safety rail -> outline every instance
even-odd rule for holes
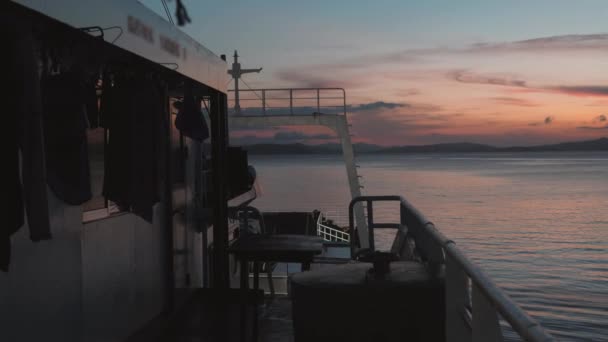
[[[412,238],[419,258],[429,266],[429,270],[439,276],[445,276],[446,342],[465,341],[504,341],[499,319],[501,316],[524,341],[536,342],[556,340],[526,313],[459,249],[453,241],[447,238],[426,218],[401,196],[362,196],[353,199],[349,206],[349,215],[350,233],[355,234],[353,209],[355,204],[362,202],[367,203],[367,226],[373,240],[373,228],[394,228],[405,227],[405,232],[399,229],[395,241],[404,246],[411,245],[408,241]],[[374,223],[373,202],[386,201],[400,202],[400,223]],[[373,250],[373,242],[369,248]]]
[[[350,242],[350,234],[341,230],[323,224],[323,215],[319,214],[317,221],[317,235],[321,237],[326,241],[335,242]]]
[[[333,114],[346,115],[347,108],[346,103],[346,96],[344,88],[273,88],[269,89],[239,89],[239,106],[236,108],[229,104],[231,114],[243,116],[273,116],[296,115]],[[236,99],[230,99],[230,102],[236,102]],[[233,89],[228,92],[235,92]]]

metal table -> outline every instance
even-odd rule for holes
[[[258,235],[249,235],[241,237],[235,240],[229,248],[229,252],[235,255],[240,262],[241,266],[241,288],[248,289],[248,262],[254,261],[254,288],[258,290],[259,284],[259,262],[293,262],[302,263],[302,270],[309,270],[312,262],[315,256],[323,253],[323,239],[317,236],[297,235],[282,234],[276,235],[270,235],[262,234]]]
[[[302,263],[302,270],[309,270],[312,262],[315,256],[323,252],[323,239],[316,236],[298,235],[280,234],[276,235],[260,234],[253,234],[240,237],[234,241],[228,249],[229,253],[233,253],[240,262],[240,286],[243,292],[247,292],[249,285],[249,269],[248,265],[251,260],[254,264],[254,288],[256,291],[259,287],[259,262],[293,262]],[[257,339],[257,322],[254,322],[254,340]],[[242,324],[244,325],[246,312],[242,311]],[[242,336],[242,340],[245,341],[245,336]],[[253,319],[257,321],[257,315]],[[244,326],[242,331],[245,331]]]

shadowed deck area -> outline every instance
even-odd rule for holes
[[[266,298],[266,302],[261,310],[260,325],[260,329],[259,342],[294,342],[293,329],[292,310],[291,301],[288,296],[276,296],[274,299]]]

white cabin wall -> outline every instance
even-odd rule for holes
[[[85,224],[82,237],[83,303],[85,335],[85,341],[121,341],[135,330],[160,313],[165,300],[164,283],[164,268],[162,244],[162,205],[157,204],[154,209],[153,225],[133,214],[124,214]]]
[[[164,305],[165,297],[162,204],[157,204],[154,209],[154,224],[149,223],[130,213],[120,214],[82,225],[82,212],[80,206],[68,206],[49,193],[49,207],[53,239],[35,243],[30,241],[27,224],[12,237],[12,258],[9,273],[0,273],[0,330],[4,341],[120,341],[160,313]]]
[[[195,198],[197,190],[195,186],[200,186],[202,179],[202,148],[201,143],[190,139],[186,139],[186,145],[188,148],[188,157],[186,160],[186,184],[187,216],[186,214],[188,238],[187,245],[188,268],[187,271],[190,275],[190,287],[199,288],[203,286],[203,272],[209,271],[203,267],[203,237],[200,231],[201,227],[198,218],[200,214],[200,208],[196,208]]]
[[[12,238],[12,249],[10,269],[8,273],[0,272],[0,329],[3,341],[80,341],[82,334],[82,290],[81,245],[80,235],[82,230],[80,206],[69,206],[58,200],[49,190],[48,194],[51,226],[53,240],[33,242],[29,239],[29,230],[26,223]]]
[[[195,141],[188,138],[184,137],[184,144],[187,149],[187,157],[185,161],[185,186],[179,188],[174,190],[174,207],[181,207],[185,208],[185,213],[174,216],[174,244],[175,250],[180,252],[175,258],[176,286],[180,288],[188,287],[193,288],[199,288],[203,286],[203,273],[208,271],[203,265],[203,236],[200,230],[198,219],[200,212],[196,207],[195,199],[196,187],[202,180],[196,180],[197,177],[202,177],[202,154],[201,143]],[[189,277],[190,281],[187,285],[185,281],[186,273]],[[211,237],[209,241],[213,241]]]

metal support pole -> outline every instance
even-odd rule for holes
[[[293,115],[293,89],[291,89],[289,90],[290,110],[290,114]]]
[[[172,121],[169,97],[167,95],[164,100],[166,123],[166,128],[165,160],[164,193],[163,197],[164,211],[164,226],[163,231],[165,255],[164,259],[166,272],[165,277],[165,283],[166,299],[164,311],[168,313],[172,311],[174,307],[174,290],[175,286],[174,265],[173,216],[173,205],[172,162]],[[165,94],[168,94],[168,88],[165,84]]]
[[[229,288],[228,239],[228,215],[226,190],[228,131],[227,108],[227,95],[218,92],[216,95],[212,96],[210,110],[212,137],[212,154],[213,200],[213,244],[214,248],[213,287],[218,288]]]
[[[262,90],[262,109],[263,115],[266,115],[266,91],[264,90]]]
[[[240,115],[241,108],[240,107],[239,87],[239,77],[235,77],[234,80],[234,93],[235,101],[234,110],[236,115]]]
[[[373,223],[374,225],[373,210],[373,203],[370,199],[366,202],[367,206],[367,218],[368,238],[368,242],[370,251],[374,251],[375,250],[374,237],[374,233],[373,229],[374,229]]]
[[[347,173],[347,177],[351,195],[351,198],[355,198],[361,196],[361,187],[354,160],[354,150],[350,138],[346,116],[338,115],[335,117],[334,126],[332,127],[339,137],[342,147],[343,156]],[[357,203],[354,208],[355,212],[355,220],[357,227],[360,248],[366,248],[370,247],[369,243],[368,229],[370,229],[367,224],[365,217],[364,209],[361,203]]]
[[[234,91],[235,101],[234,110],[236,115],[239,115],[241,111],[240,103],[239,90],[239,79],[243,74],[256,72],[257,73],[261,72],[262,68],[254,69],[242,69],[240,64],[238,61],[238,54],[236,50],[235,50],[233,58],[235,59],[232,65],[232,69],[227,71],[231,76],[234,80]]]
[[[317,112],[320,112],[320,89],[318,89],[316,90],[317,100]]]

